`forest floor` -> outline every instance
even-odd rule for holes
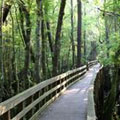
[[[49,106],[48,106],[46,110],[43,111],[40,115],[38,119],[41,120],[86,120],[87,116],[87,109],[88,93],[88,89],[92,80],[93,80],[95,74],[98,69],[99,71],[99,64],[91,68],[85,75],[82,80],[79,81],[68,89],[54,102]]]

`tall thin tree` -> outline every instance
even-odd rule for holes
[[[40,70],[41,64],[40,66],[41,54],[41,50],[40,49],[41,43],[40,39],[41,41],[41,32],[42,18],[42,0],[36,0],[37,8],[37,19],[36,24],[37,22],[36,33],[36,54],[35,69],[35,74],[36,82],[40,82]]]
[[[45,33],[45,23],[43,18],[41,25],[42,23],[41,27],[41,31],[42,43],[42,57],[41,62],[42,60],[41,64],[42,62],[42,75],[43,79],[46,79],[46,46]]]
[[[81,49],[82,39],[81,41],[82,37],[82,31],[81,33],[82,25],[82,7],[81,0],[77,0],[78,14],[78,22],[77,35],[77,67],[80,67],[81,65]]]
[[[2,81],[0,81],[1,84],[0,85],[1,90],[0,91],[1,91],[1,95],[3,94],[3,90],[4,76],[3,63],[3,44],[2,31],[3,17],[3,8],[2,10],[3,6],[3,0],[1,0],[0,3],[0,67],[1,71],[0,72],[1,72],[1,76],[0,76]],[[2,100],[2,99],[0,99],[0,103]],[[2,96],[0,96],[0,98],[2,98]]]
[[[74,68],[75,60],[75,50],[74,37],[74,22],[73,9],[73,0],[71,0],[71,36],[72,50],[72,58],[73,66]]]
[[[85,63],[87,59],[87,55],[86,46],[87,48],[86,39],[86,23],[84,23],[84,31],[83,35],[84,41],[84,55]],[[86,17],[86,6],[84,4],[84,17]]]
[[[59,13],[58,21],[57,24],[57,28],[55,37],[55,41],[54,56],[53,71],[52,70],[54,77],[58,72],[58,68],[59,64],[58,66],[59,62],[60,48],[60,39],[62,27],[63,21],[64,12],[66,4],[66,0],[61,0],[60,8]]]

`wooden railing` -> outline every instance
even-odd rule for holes
[[[101,67],[97,70],[99,71],[94,71],[97,73],[95,73],[92,81],[89,88],[88,93],[88,100],[87,115],[87,120],[97,120],[97,116],[96,114],[97,108],[96,110],[97,105],[96,107],[98,100],[99,102],[98,98],[98,94],[99,94],[101,89],[100,88],[102,80],[103,79],[100,79],[102,72],[103,66],[99,66]]]
[[[41,111],[44,109],[53,101],[64,91],[71,85],[81,78],[83,77],[87,70],[87,66],[89,66],[89,67],[97,63],[97,61],[91,61],[93,62],[89,62],[88,65],[86,65],[81,67],[67,72],[52,78],[44,81],[29,89],[9,99],[4,102],[0,103],[0,120],[36,120]]]

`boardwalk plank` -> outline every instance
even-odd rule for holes
[[[88,89],[90,86],[90,84],[99,68],[99,65],[96,65],[93,67],[87,72],[85,77],[81,80],[75,84],[67,90],[53,103],[45,110],[42,112],[38,119],[39,120],[86,120],[87,118],[87,113],[88,93]]]

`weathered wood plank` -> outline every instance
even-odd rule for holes
[[[17,115],[11,120],[21,119],[27,112],[28,112],[36,105],[42,100],[52,93],[53,92],[60,88],[60,87],[64,85],[69,81],[76,77],[77,76],[81,75],[87,71],[85,69],[84,71],[76,75],[65,81],[59,85],[58,85],[54,88],[45,93],[36,100],[31,104],[29,105],[25,108]],[[66,88],[67,88],[67,87],[66,86]]]
[[[101,66],[102,67],[98,70],[100,71],[97,71],[94,75],[93,79],[89,88],[88,95],[88,101],[87,114],[87,120],[96,120],[95,106],[94,95],[94,83],[96,79],[97,73],[98,75],[101,70],[103,66]]]
[[[76,83],[78,81],[82,79],[83,79],[84,75],[80,77],[81,78],[75,79],[77,80],[73,82],[66,87],[59,93],[50,100],[42,107],[29,119],[32,120],[37,120],[38,118],[38,117],[43,110],[54,101],[57,99],[55,98],[57,98],[68,88],[72,85]]]

